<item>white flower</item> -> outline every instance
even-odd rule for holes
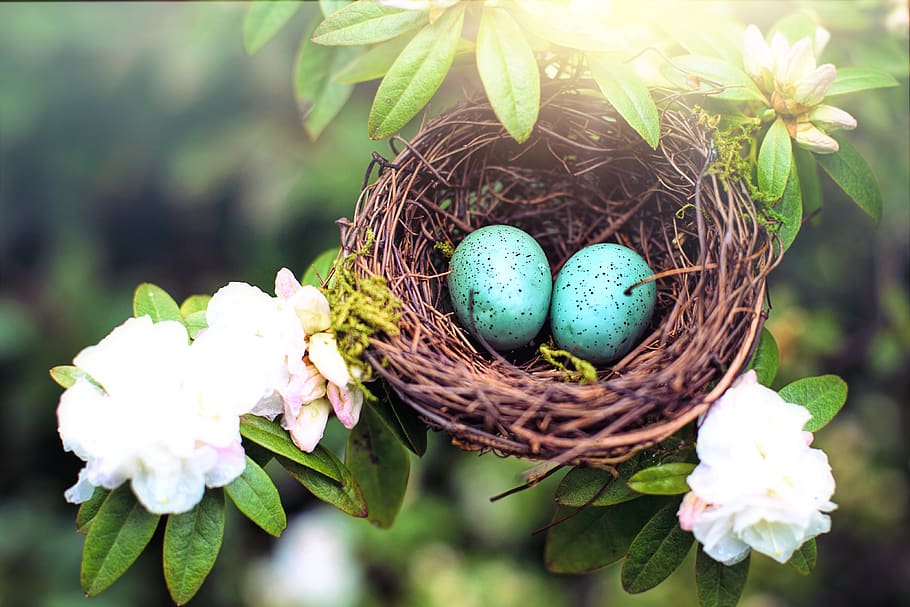
[[[713,405],[699,429],[697,451],[700,462],[687,480],[692,491],[684,499],[678,514],[682,528],[692,531],[710,557],[727,565],[738,563],[753,549],[783,563],[806,541],[830,529],[830,519],[825,513],[837,507],[830,500],[836,486],[826,456],[821,450],[810,448],[811,435],[802,430],[811,415],[804,407],[784,402],[776,392],[758,384],[753,370],[746,374]]]
[[[316,288],[310,285],[302,286],[289,269],[283,267],[275,276],[275,298],[246,283],[232,283],[218,291],[209,303],[207,314],[209,328],[203,333],[228,331],[258,342],[259,356],[265,367],[279,366],[280,370],[272,374],[272,386],[279,396],[261,399],[250,412],[273,420],[282,414],[282,425],[300,449],[311,453],[323,433],[327,422],[329,402],[344,427],[351,428],[357,423],[364,396],[354,384],[348,367],[338,350],[335,335],[330,331],[331,323],[330,308],[326,297]]]
[[[744,69],[767,96],[773,109],[784,122],[790,135],[799,145],[817,153],[832,153],[839,149],[837,142],[826,133],[833,128],[851,129],[856,127],[856,120],[846,112],[837,108],[821,104],[836,78],[836,67],[832,64],[817,65],[816,58],[831,36],[824,28],[818,27],[813,38],[805,37],[791,45],[783,34],[776,32],[768,45],[756,25],[748,25],[744,35]]]
[[[96,345],[86,348],[74,358],[75,365],[90,375],[101,387],[81,378],[62,394],[58,410],[58,427],[64,448],[87,462],[76,485],[66,492],[67,500],[78,503],[87,500],[96,486],[112,490],[130,479],[134,493],[145,508],[154,513],[179,513],[191,509],[201,498],[206,487],[224,486],[242,473],[246,463],[239,433],[239,416],[243,408],[241,398],[256,399],[269,390],[262,377],[238,375],[238,367],[249,361],[237,360],[221,366],[210,362],[211,348],[191,346],[185,326],[175,321],[152,322],[148,316],[129,319]],[[225,382],[233,385],[236,395],[222,387]]]

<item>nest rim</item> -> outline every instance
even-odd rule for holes
[[[446,431],[461,449],[488,451],[564,465],[610,466],[662,441],[696,419],[729,388],[751,356],[764,320],[765,279],[781,258],[742,182],[728,182],[709,172],[713,154],[708,130],[696,123],[692,109],[668,103],[661,114],[661,144],[652,151],[606,102],[583,85],[547,82],[539,121],[527,143],[519,147],[508,137],[485,99],[470,98],[424,124],[411,140],[393,139],[403,147],[391,162],[379,159],[380,176],[364,189],[342,239],[345,251],[360,250],[372,240],[372,248],[354,258],[354,271],[365,277],[381,276],[404,305],[399,336],[375,335],[365,357],[379,376],[432,427]],[[531,354],[520,360],[486,348],[459,325],[446,301],[445,265],[432,250],[437,242],[455,243],[458,238],[500,216],[528,222],[545,239],[554,275],[579,243],[618,242],[646,247],[645,259],[662,261],[654,267],[663,304],[639,345],[619,360],[601,369],[594,384],[566,383]],[[550,166],[544,193],[535,200],[529,171],[539,169],[538,152]],[[495,193],[488,176],[494,172],[526,182],[510,200],[510,185]],[[611,178],[621,183],[612,190],[626,196],[617,206],[596,193]],[[579,192],[598,200],[586,217],[573,215]],[[559,221],[568,242],[565,246],[551,238]],[[692,362],[697,386],[693,390],[682,367]],[[731,327],[732,336],[725,341],[710,338]],[[570,191],[557,197],[555,183]],[[720,318],[725,312],[737,318],[729,323]],[[683,234],[698,251],[688,252]],[[593,213],[594,228],[582,226]],[[658,229],[644,225],[657,217]],[[602,224],[598,212],[609,216]]]

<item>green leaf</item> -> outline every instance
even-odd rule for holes
[[[540,77],[536,58],[521,29],[509,13],[503,9],[484,6],[476,39],[476,63],[487,97],[497,117],[509,133],[517,142],[522,143],[529,137],[537,120],[540,103]]]
[[[592,54],[587,56],[593,78],[606,98],[626,121],[633,127],[652,148],[656,149],[659,140],[660,122],[657,107],[645,83],[627,65],[610,61],[602,55]]]
[[[368,407],[363,408],[359,422],[349,434],[345,456],[345,462],[362,490],[367,502],[369,511],[368,517],[371,522],[380,527],[387,528],[392,525],[401,507],[407,487],[410,470],[410,460],[407,451],[373,411]]]
[[[712,98],[733,101],[758,101],[768,103],[764,96],[751,79],[743,70],[725,61],[713,57],[697,55],[683,55],[673,59],[672,64],[663,68],[666,77],[676,86],[685,91],[700,91],[709,93]]]
[[[848,387],[845,381],[836,375],[824,375],[797,380],[783,387],[779,392],[780,396],[787,402],[801,405],[805,407],[812,413],[812,417],[807,423],[804,429],[809,432],[815,432],[830,422],[846,402]]]
[[[638,471],[626,482],[630,488],[640,493],[655,495],[673,495],[685,493],[689,491],[686,479],[695,468],[695,464],[686,462],[673,462],[654,466]]]
[[[846,67],[838,67],[835,79],[826,95],[826,99],[832,97],[864,90],[899,86],[899,82],[891,75],[885,72],[866,68]]]
[[[636,472],[640,459],[636,456],[618,465],[616,469],[617,475],[616,479],[609,471],[595,468],[579,467],[574,468],[565,475],[557,487],[555,496],[557,503],[566,506],[581,507],[589,504],[593,506],[608,506],[636,499],[642,496],[627,485],[627,481]]]
[[[792,146],[790,137],[783,119],[777,118],[768,130],[763,140],[758,154],[757,169],[758,185],[761,191],[776,201],[783,195],[791,172],[792,158]]]
[[[445,12],[435,23],[423,28],[411,41],[389,69],[379,86],[368,119],[368,133],[371,138],[378,139],[392,135],[404,126],[424,107],[442,83],[453,61],[464,21],[464,10],[461,5]]]
[[[184,325],[186,326],[188,334],[191,339],[195,339],[199,332],[207,327],[207,320],[206,311],[199,311],[188,315],[184,319]]]
[[[787,561],[787,565],[794,569],[799,574],[805,576],[809,575],[814,569],[817,563],[817,544],[815,538],[811,538],[793,553],[792,557]]]
[[[300,46],[295,65],[295,92],[298,109],[305,129],[311,140],[315,141],[322,132],[341,110],[353,93],[353,85],[336,82],[330,76],[342,66],[347,64],[360,51],[350,48],[337,48],[321,46],[313,43],[306,34]]]
[[[802,224],[803,212],[801,183],[797,165],[791,156],[790,171],[782,196],[775,207],[781,222],[778,232],[779,242],[782,252],[786,252],[795,240]],[[779,245],[775,241],[775,246]]]
[[[751,557],[749,555],[741,562],[729,567],[718,562],[709,556],[700,547],[696,559],[696,585],[699,607],[735,607],[739,600],[746,582]]]
[[[82,588],[87,596],[96,596],[113,584],[135,561],[150,541],[157,527],[160,517],[147,511],[135,498],[127,482],[109,493],[91,522],[84,545],[80,578]]]
[[[275,454],[280,455],[323,474],[339,482],[343,482],[342,476],[334,464],[334,457],[323,447],[318,445],[312,453],[303,452],[294,444],[287,431],[282,428],[277,422],[272,422],[264,418],[252,415],[245,415],[241,417],[240,431],[242,436],[251,441],[260,445]]]
[[[201,312],[205,312],[212,297],[209,295],[192,295],[184,300],[181,304],[179,310],[181,315],[185,319],[191,315]]]
[[[82,503],[77,511],[76,522],[77,533],[84,535],[88,533],[92,521],[97,514],[101,506],[109,495],[110,491],[97,486],[88,501]]]
[[[193,598],[210,572],[216,560],[222,543],[225,521],[225,507],[224,492],[219,489],[208,489],[199,504],[188,512],[169,516],[166,524],[163,546],[163,565],[165,581],[170,594],[176,605],[183,605]]]
[[[278,461],[290,475],[304,486],[317,498],[352,516],[362,518],[368,515],[368,506],[362,490],[349,470],[339,461],[337,463],[344,479],[341,483],[290,460],[279,456]]]
[[[553,521],[561,521],[548,529],[545,550],[545,565],[551,571],[557,573],[584,573],[596,570],[620,559],[626,554],[634,538],[657,510],[667,503],[666,498],[654,497],[643,497],[639,499],[604,508],[586,508],[579,510],[561,506],[557,508]],[[569,514],[575,514],[564,520]]]
[[[803,215],[806,216],[822,206],[822,191],[818,171],[818,167],[813,153],[798,146],[793,146],[794,161],[799,177]]]
[[[678,501],[674,501],[657,512],[644,526],[632,542],[622,566],[621,577],[623,588],[630,593],[641,593],[658,585],[678,568],[688,553],[694,541],[692,534],[681,529],[677,519]]]
[[[176,302],[166,291],[151,283],[142,283],[135,289],[133,300],[133,315],[138,318],[145,315],[150,316],[153,322],[172,320],[182,322],[182,318],[179,307]]]
[[[843,138],[837,132],[830,135],[839,143],[839,151],[831,154],[817,154],[816,159],[823,169],[844,192],[866,213],[877,222],[881,219],[882,208],[883,204],[881,194],[876,180],[869,166],[863,157]]]
[[[286,515],[277,489],[268,474],[247,455],[245,471],[233,481],[223,488],[237,508],[249,519],[268,533],[276,537],[280,536],[287,524]]]
[[[389,40],[429,22],[427,11],[405,10],[389,7],[373,2],[361,2],[352,3],[332,13],[314,31],[312,41],[322,45],[341,45],[345,46],[368,45]]]
[[[405,447],[420,457],[425,453],[427,446],[427,428],[419,419],[417,413],[400,399],[396,393],[387,386],[383,384],[383,390],[385,397],[370,405],[387,427]]]
[[[319,254],[316,258],[307,268],[301,280],[301,285],[311,285],[320,288],[323,286],[323,281],[327,279],[332,268],[340,252],[340,248],[334,247]]]
[[[755,369],[759,384],[770,387],[776,376],[779,365],[779,349],[773,336],[768,329],[763,327],[759,339],[756,349],[745,369]]]
[[[332,80],[336,82],[352,84],[380,78],[384,76],[397,58],[413,37],[409,34],[405,34],[390,40],[377,44],[342,67],[332,75]]]
[[[280,0],[257,0],[252,2],[247,10],[243,23],[243,41],[246,52],[252,54],[258,51],[278,33],[300,7],[300,2]]]
[[[79,379],[84,379],[97,386],[99,385],[91,376],[81,369],[75,366],[69,365],[58,365],[49,370],[50,377],[59,385],[65,389],[69,388],[75,384]]]

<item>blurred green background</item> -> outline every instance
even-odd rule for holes
[[[351,215],[372,150],[388,154],[387,144],[368,141],[365,124],[373,89],[364,86],[317,143],[307,141],[294,105],[291,76],[296,45],[317,7],[309,4],[274,41],[250,58],[240,44],[244,4],[0,4],[0,470],[0,606],[168,605],[156,542],[121,580],[97,599],[84,599],[78,586],[82,537],[74,532],[75,508],[62,499],[82,463],[62,450],[55,428],[58,390],[46,373],[50,366],[68,363],[80,348],[97,341],[130,314],[131,291],[140,281],[155,281],[179,298],[240,279],[269,289],[275,270],[285,264],[299,273],[317,253],[337,243],[336,219]],[[808,578],[756,556],[742,605],[752,607],[799,605],[910,605],[910,430],[910,203],[908,197],[907,27],[887,28],[887,17],[900,2],[802,2],[833,32],[829,58],[838,64],[885,68],[901,80],[899,88],[848,97],[840,104],[857,117],[861,127],[850,136],[879,177],[885,202],[883,222],[876,227],[824,179],[826,205],[807,226],[770,282],[771,328],[782,350],[781,385],[801,376],[836,372],[848,381],[851,393],[844,411],[816,440],[829,454],[838,484],[832,532],[820,538],[818,570]],[[586,576],[552,576],[542,567],[543,535],[531,535],[551,516],[553,481],[493,504],[488,498],[518,483],[527,463],[459,452],[442,436],[432,435],[427,456],[417,461],[404,510],[392,531],[381,531],[322,506],[299,487],[278,476],[287,511],[300,513],[281,541],[267,538],[238,516],[232,516],[216,569],[192,604],[226,606],[546,606],[695,605],[691,563],[645,596],[629,597],[620,588],[617,566]],[[796,2],[730,3],[742,21],[765,28]],[[337,428],[326,440],[341,443]]]

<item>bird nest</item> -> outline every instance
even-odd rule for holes
[[[425,123],[410,141],[398,139],[402,149],[392,161],[382,161],[378,179],[365,189],[343,238],[346,250],[366,250],[354,259],[354,271],[361,277],[381,276],[403,304],[398,335],[375,335],[365,356],[374,369],[430,426],[447,431],[458,446],[565,464],[609,465],[662,441],[704,412],[731,384],[748,360],[762,325],[765,277],[778,261],[778,251],[743,183],[712,173],[713,149],[710,136],[689,109],[677,100],[661,113],[661,143],[654,151],[601,96],[576,84],[572,87],[547,85],[537,125],[529,139],[520,145],[508,136],[484,99],[469,100]],[[579,382],[535,347],[548,339],[547,329],[528,347],[505,353],[494,352],[457,323],[447,289],[448,253],[472,230],[490,224],[511,224],[533,235],[545,250],[554,276],[572,254],[591,243],[616,242],[638,251],[655,271],[658,296],[655,313],[640,343],[620,360],[597,369],[597,381]]]

